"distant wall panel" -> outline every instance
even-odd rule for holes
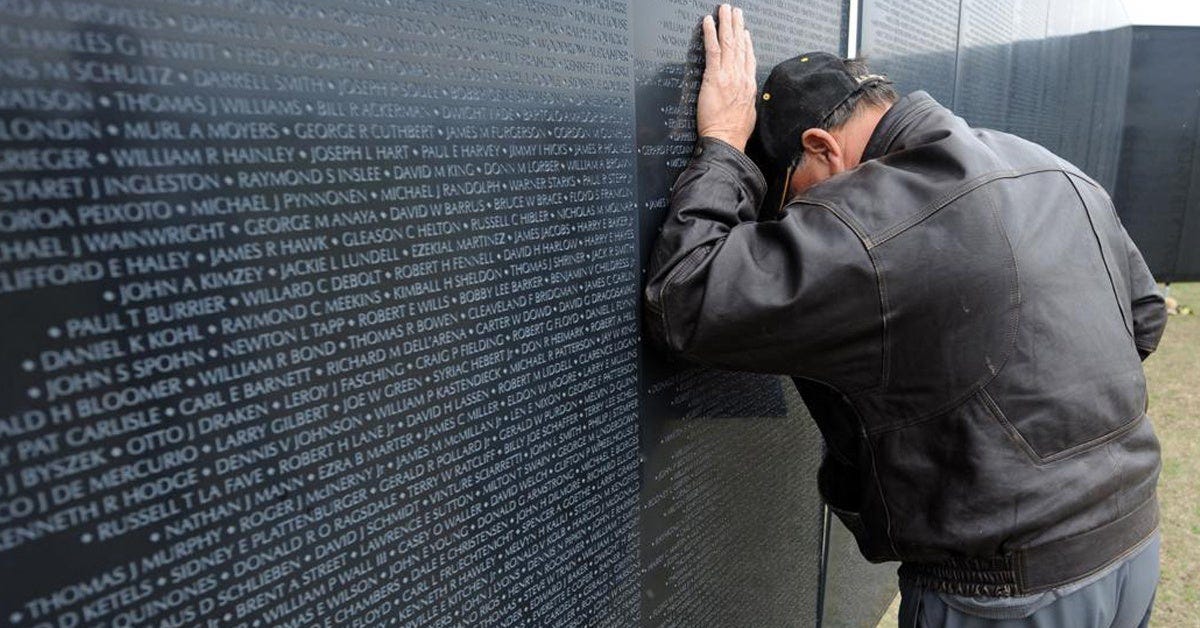
[[[1074,163],[1110,190],[1114,188],[1124,106],[1123,94],[1128,77],[1129,32],[1119,0],[1075,0],[1055,3],[1048,0],[955,0],[903,3],[886,0],[862,0],[860,52],[869,58],[873,67],[891,76],[902,93],[923,89],[974,125],[1014,133],[1049,148]]]
[[[1124,92],[1128,77],[1129,28],[1113,27],[1103,20],[1117,0],[1081,0],[1051,3],[1045,0],[962,0],[955,103],[954,111],[974,125],[1010,132],[1043,145],[1081,168],[1111,191],[1114,187],[1124,108]]]
[[[998,129],[1009,127],[1009,93],[1016,88],[1013,69],[1014,13],[1012,3],[1001,0],[962,0],[961,5],[956,87],[954,110],[974,125]]]
[[[891,77],[903,93],[923,89],[946,107],[954,107],[957,47],[959,23],[959,0],[919,0],[915,2],[896,0],[861,0],[859,53],[869,58],[875,68]]]
[[[1200,120],[1200,62],[1196,52],[1200,47],[1200,28],[1180,27],[1134,26],[1132,49],[1116,202],[1122,221],[1145,257],[1156,278],[1161,281],[1200,280],[1200,145],[1198,139]],[[1174,96],[1163,94],[1163,85],[1171,85]]]

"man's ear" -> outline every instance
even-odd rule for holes
[[[805,131],[802,135],[802,145],[806,154],[805,159],[816,158],[828,164],[835,163],[840,163],[843,156],[841,147],[834,137],[826,130],[818,128],[812,128]]]

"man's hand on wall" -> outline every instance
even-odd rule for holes
[[[757,86],[755,71],[756,61],[749,31],[745,27],[743,12],[723,3],[718,10],[719,28],[711,15],[704,17],[702,24],[706,56],[706,65],[697,102],[697,128],[699,135],[720,139],[743,151],[753,130],[756,118],[755,101]]]

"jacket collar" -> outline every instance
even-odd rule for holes
[[[887,154],[904,146],[903,142],[897,143],[897,139],[910,129],[932,109],[940,105],[925,91],[915,91],[901,98],[882,116],[870,138],[860,161],[864,162]]]

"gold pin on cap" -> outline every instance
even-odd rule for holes
[[[765,102],[766,101],[770,100],[772,94],[768,93],[763,93],[762,98]]]
[[[809,61],[809,57],[802,57],[800,60],[800,62],[807,62]]]

